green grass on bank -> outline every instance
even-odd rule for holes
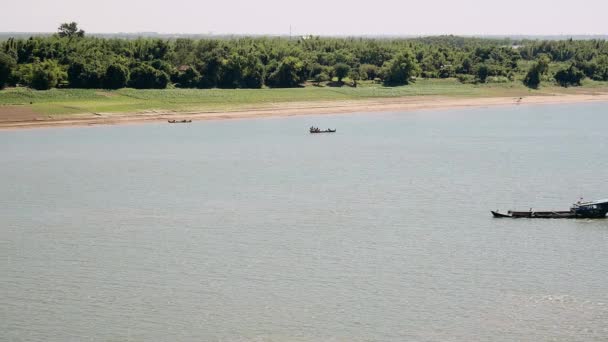
[[[337,87],[319,87],[310,85],[302,88],[278,89],[175,89],[153,90],[120,89],[115,91],[87,89],[54,89],[46,91],[37,91],[25,88],[13,88],[0,91],[0,106],[15,105],[28,107],[34,112],[46,115],[57,115],[87,113],[119,113],[153,111],[190,111],[199,110],[203,111],[234,110],[267,106],[271,104],[293,102],[372,99],[430,95],[456,97],[484,97],[542,95],[599,91],[608,91],[608,82],[600,82],[586,81],[582,87],[563,88],[550,85],[546,85],[537,90],[531,90],[523,86],[521,82],[491,83],[479,85],[459,83],[456,79],[421,79],[410,85],[397,87],[388,87],[364,82],[355,88],[349,86]]]

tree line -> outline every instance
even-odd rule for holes
[[[489,80],[510,81],[521,79],[528,87],[537,88],[542,80],[553,81],[563,86],[580,85],[581,80],[586,77],[596,80],[608,80],[608,44],[606,40],[518,41],[447,36],[401,39],[329,38],[308,36],[295,39],[264,37],[259,38],[207,39],[113,39],[89,37],[74,23],[67,23],[60,26],[57,34],[45,37],[31,37],[27,39],[9,39],[0,43],[0,86],[24,86],[42,90],[55,87],[116,89],[126,87],[143,89],[175,87],[186,88],[234,88],[297,87],[307,82],[318,84],[335,81],[339,86],[346,78],[356,85],[359,80],[370,80],[390,86],[407,84],[416,78],[445,78],[456,77],[462,82],[482,83]],[[550,73],[550,64],[561,66],[555,73]],[[526,70],[521,65],[530,65]]]

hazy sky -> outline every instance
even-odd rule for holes
[[[60,22],[77,21],[83,29],[89,32],[137,32],[186,33],[289,34],[290,24],[294,34],[344,35],[379,34],[401,34],[408,35],[431,34],[608,34],[608,0],[500,0],[422,0],[410,1],[388,0],[349,1],[345,0],[315,0],[301,1],[279,0],[115,0],[0,0],[0,31],[43,32],[55,31]]]

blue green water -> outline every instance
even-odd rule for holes
[[[119,126],[0,131],[0,341],[577,341],[605,341],[608,334],[608,220],[518,220],[492,219],[490,209],[565,209],[580,197],[595,199],[608,197],[608,104],[593,104],[507,107],[400,113],[304,116],[291,118]],[[336,134],[309,135],[309,126],[337,128]]]

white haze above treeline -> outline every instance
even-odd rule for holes
[[[123,32],[141,32],[254,35],[258,34],[293,35],[413,36],[446,34],[465,35],[532,35],[536,36],[557,35],[608,35],[608,26],[605,19],[608,12],[608,0],[580,0],[575,2],[560,0],[515,0],[509,1],[483,0],[450,0],[428,1],[379,0],[372,1],[322,0],[293,1],[283,0],[234,0],[212,1],[188,0],[151,0],[143,1],[103,0],[30,0],[26,1],[7,1],[2,4],[2,19],[0,23],[0,32],[56,32],[57,23],[75,21],[88,32],[108,33]]]

